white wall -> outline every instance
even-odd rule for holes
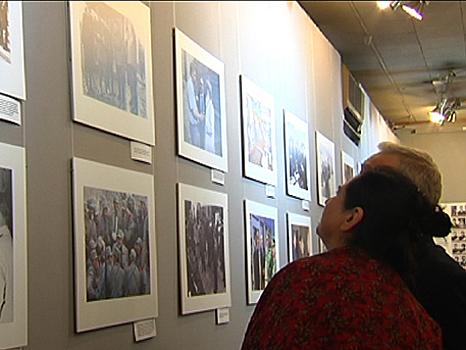
[[[466,201],[466,191],[464,171],[466,168],[466,159],[465,155],[466,147],[466,137],[465,133],[460,131],[452,132],[447,131],[426,133],[419,132],[413,133],[409,130],[398,132],[401,143],[405,145],[423,150],[430,154],[438,165],[442,173],[443,194],[441,198],[441,202],[462,202]]]

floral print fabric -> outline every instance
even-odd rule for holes
[[[298,260],[288,265],[278,272],[263,292],[250,321],[241,350],[278,349],[404,349],[423,350],[442,349],[441,330],[412,295],[399,276],[390,268],[369,257],[367,254],[346,248],[339,248],[326,253]]]

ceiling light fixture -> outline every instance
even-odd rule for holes
[[[423,19],[423,15],[422,11],[425,3],[425,1],[419,1],[415,2],[408,2],[401,5],[402,10],[404,11],[414,18],[420,21]]]
[[[377,1],[378,8],[382,10],[387,8],[390,7],[393,2],[391,1]]]
[[[429,117],[432,122],[444,126],[445,122],[454,123],[456,120],[456,110],[461,108],[461,101],[457,98],[449,98],[451,99],[443,98],[437,105],[433,110],[429,112]]]
[[[401,7],[401,9],[412,17],[420,21],[423,19],[423,15],[422,11],[424,7],[429,2],[425,1],[377,1],[377,4],[380,9],[385,9],[389,7],[394,11]]]

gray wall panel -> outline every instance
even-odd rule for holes
[[[0,122],[0,141],[26,147],[27,156],[29,296],[29,350],[150,349],[170,350],[221,349],[238,349],[254,306],[247,306],[245,240],[243,202],[245,198],[278,207],[280,265],[285,265],[288,260],[286,216],[287,211],[311,216],[313,231],[317,225],[322,209],[317,203],[315,129],[319,130],[335,142],[337,153],[342,148],[355,155],[355,147],[343,137],[341,123],[340,57],[295,2],[250,2],[145,2],[151,8],[155,126],[155,145],[152,149],[152,165],[130,160],[130,140],[72,121],[70,89],[70,55],[68,31],[68,10],[66,2],[24,2],[24,25],[27,87],[28,97],[24,104],[24,119],[22,127]],[[70,162],[72,157],[79,157],[153,175],[155,187],[155,210],[157,249],[159,315],[157,319],[157,337],[140,343],[134,343],[132,323],[75,334],[72,190]],[[216,325],[214,311],[181,316],[179,304],[177,209],[176,183],[184,183],[228,194],[232,306],[228,325]],[[225,81],[229,163],[224,186],[211,183],[211,169],[177,155],[177,146],[173,30],[175,26],[225,64]],[[267,198],[264,184],[243,177],[243,168],[239,77],[241,73],[274,96],[276,121],[278,180],[275,198]],[[301,201],[286,195],[283,132],[283,107],[309,122],[312,200],[309,213],[302,210]],[[338,153],[336,157],[337,185],[341,178]],[[314,235],[314,251],[318,250],[318,238]]]

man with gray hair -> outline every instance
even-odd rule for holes
[[[466,271],[441,247],[435,244],[432,237],[423,234],[416,244],[416,261],[417,269],[413,293],[431,316],[442,327],[444,342],[444,349],[449,350],[464,349],[464,326],[466,322]],[[438,204],[442,191],[442,178],[440,170],[430,155],[423,151],[390,142],[383,142],[378,145],[380,151],[367,159],[363,166],[363,171],[382,166],[389,166],[398,170],[410,179],[434,206]]]

